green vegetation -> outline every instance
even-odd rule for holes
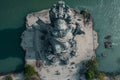
[[[86,76],[87,80],[93,80],[94,76],[95,75],[93,70],[88,70],[86,74]]]
[[[104,80],[105,74],[104,73],[97,70],[95,69],[97,68],[99,64],[97,60],[98,59],[95,59],[88,61],[86,65],[86,66],[88,69],[86,72],[86,79],[89,80],[93,80],[95,78],[98,80]]]
[[[88,61],[88,63],[86,65],[86,67],[90,68],[88,69],[93,69],[94,70],[98,67],[99,63],[98,63],[97,59],[95,59]]]
[[[9,75],[7,76],[6,76],[5,80],[13,80],[11,76]]]
[[[39,80],[38,74],[35,70],[34,67],[26,64],[25,66],[24,77],[25,75],[25,80]]]
[[[97,78],[95,79],[100,80],[104,80],[105,74],[102,72],[98,71],[96,75],[97,75]]]

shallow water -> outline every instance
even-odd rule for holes
[[[120,34],[119,36],[120,28],[120,5],[120,0],[65,0],[68,5],[76,9],[81,9],[89,11],[92,15],[94,19],[94,28],[98,33],[99,39],[99,43],[100,45],[96,52],[97,53],[97,57],[99,61],[100,65],[99,64],[98,70],[104,71],[107,72],[120,72],[120,48],[119,50],[120,44]],[[0,3],[0,72],[8,72],[22,69],[23,64],[24,60],[24,53],[21,48],[19,44],[20,44],[20,36],[25,26],[25,17],[28,13],[41,10],[44,9],[48,8],[57,0],[19,0],[21,1],[15,0],[1,0]],[[103,38],[107,35],[112,35],[112,38],[113,39],[109,40],[113,42],[113,48],[111,49],[105,49],[104,46],[104,41],[107,41]],[[108,55],[105,57],[100,57],[101,53],[105,53]]]
[[[120,52],[119,54],[120,50],[120,35],[119,35],[120,30],[119,26],[120,28],[120,7],[119,3],[120,5],[120,0],[94,0],[88,1],[90,0],[85,0],[84,4],[83,1],[84,0],[79,0],[81,1],[80,3],[80,7],[81,7],[89,11],[92,15],[94,19],[94,24],[95,22],[94,29],[98,32],[99,40],[99,44],[100,44],[96,52],[97,53],[97,57],[99,61],[99,65],[98,70],[100,70],[106,72],[111,72],[109,73],[114,72],[112,73],[120,72]],[[106,40],[103,38],[107,35],[112,35],[112,39],[110,40],[113,44],[113,45],[112,49],[105,49],[104,46],[104,42],[108,40]],[[106,53],[107,56],[105,57],[101,57],[101,53]]]

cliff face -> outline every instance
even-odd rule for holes
[[[51,8],[52,9],[45,10],[38,12],[32,13],[27,15],[26,28],[22,35],[22,41],[21,45],[26,52],[26,63],[31,65],[35,66],[35,67],[39,74],[41,79],[48,80],[78,80],[79,78],[79,71],[81,67],[81,62],[85,60],[91,59],[95,54],[94,50],[96,49],[98,45],[97,42],[97,35],[95,31],[93,31],[92,26],[93,26],[92,19],[89,13],[82,11],[77,11],[67,6],[63,1],[59,1],[58,3],[53,5]]]

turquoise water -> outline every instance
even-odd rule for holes
[[[119,26],[120,28],[120,7],[119,3],[120,5],[120,0],[94,0],[88,1],[90,0],[85,0],[83,4],[81,0],[80,6],[81,8],[81,6],[86,9],[90,12],[91,12],[92,15],[94,19],[95,25],[94,24],[94,29],[98,32],[99,40],[99,44],[100,44],[96,52],[97,53],[97,57],[99,61],[100,65],[99,63],[98,71],[99,70],[106,72],[113,73],[120,72],[120,35],[119,35],[120,30]],[[107,35],[112,35],[112,39],[109,41],[112,41],[113,45],[113,48],[111,49],[105,49],[104,46],[104,41],[107,41],[103,38]],[[101,53],[106,53],[107,56],[105,57],[100,57]]]
[[[17,71],[22,69],[23,67],[24,59],[24,50],[23,52],[20,46],[20,36],[25,27],[25,17],[28,13],[45,9],[49,8],[50,6],[58,0],[16,0],[1,0],[0,3],[0,72],[2,73],[9,72],[17,70]],[[83,9],[89,11],[92,15],[94,19],[94,28],[98,33],[99,39],[99,43],[100,45],[96,52],[97,53],[97,57],[99,61],[100,65],[99,64],[98,70],[100,70],[106,72],[120,72],[120,48],[119,50],[120,44],[120,34],[119,36],[120,28],[120,5],[120,0],[65,0],[67,4],[76,9]],[[111,49],[104,49],[104,37],[107,35],[112,35],[112,39],[111,40],[113,43],[113,48]],[[101,57],[100,54],[104,52],[108,55],[105,57]]]

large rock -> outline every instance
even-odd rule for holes
[[[93,24],[91,16],[89,14],[89,20],[86,21],[87,17],[86,18],[85,14],[88,14],[84,12],[84,14],[70,8],[62,1],[57,2],[59,3],[53,5],[51,8],[52,9],[45,10],[38,12],[32,13],[27,15],[26,28],[22,35],[22,41],[21,45],[26,52],[26,60],[27,64],[34,65],[39,74],[41,78],[41,79],[48,80],[79,80],[79,73],[78,71],[81,67],[81,61],[91,59],[94,55],[95,57],[95,49],[96,49],[98,45],[97,40],[97,34],[92,28]],[[39,62],[43,64],[41,68],[41,66],[36,66],[36,64],[39,64]],[[57,70],[60,74],[59,75],[55,75],[56,73]],[[72,65],[70,64],[74,62],[75,64]]]

